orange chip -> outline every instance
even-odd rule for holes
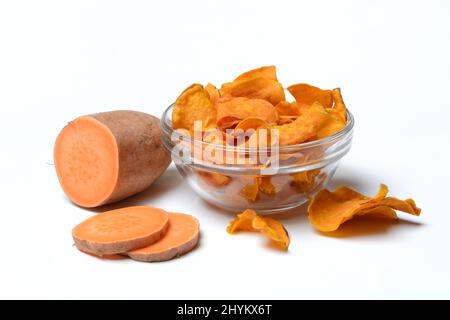
[[[346,107],[343,101],[339,88],[335,88],[331,92],[334,102],[334,107],[325,109],[331,115],[329,119],[323,128],[319,131],[317,135],[317,139],[321,139],[334,134],[338,132],[343,129],[346,125],[347,120],[346,113]]]
[[[333,98],[331,90],[323,90],[317,87],[312,86],[307,84],[301,83],[302,84],[297,84],[289,86],[288,90],[296,100],[300,104],[312,105],[313,103],[318,102],[326,108],[331,108],[333,104]]]
[[[274,107],[268,102],[262,99],[253,99],[242,97],[236,98],[220,98],[217,104],[217,119],[216,123],[218,128],[222,130],[232,127],[245,118],[257,118],[263,120],[269,124],[273,124],[277,122],[278,118],[278,115]]]
[[[265,194],[272,196],[276,193],[276,189],[274,185],[272,184],[270,176],[261,176],[257,178],[258,182],[258,189]]]
[[[379,205],[381,206],[374,207],[369,209],[363,210],[363,213],[359,215],[368,215],[381,218],[385,218],[394,220],[398,219],[398,217],[394,209],[391,208],[387,206],[385,206]]]
[[[224,83],[221,88],[220,91],[221,96],[226,96],[243,97],[263,99],[274,105],[283,100],[285,100],[284,90],[277,79],[275,66],[266,66],[245,72],[239,76],[231,83]]]
[[[284,90],[280,83],[277,81],[261,77],[253,78],[246,80],[232,83],[229,89],[229,95],[236,97],[245,97],[259,99],[263,99],[269,102],[273,105],[277,104],[281,101],[285,100],[285,95]]]
[[[282,224],[274,219],[269,217],[256,216],[253,220],[252,223],[253,228],[258,231],[272,239],[279,249],[283,250],[287,250],[290,243],[290,239],[286,230]]]
[[[216,110],[210,99],[209,95],[202,85],[198,84],[193,84],[185,90],[183,92],[177,99],[173,108],[172,117],[172,125],[174,129],[186,129],[192,132],[194,131],[194,125],[195,121],[201,121],[203,131],[204,131],[210,128],[215,128]]]
[[[297,102],[280,101],[275,107],[276,110],[280,117],[283,116],[298,116],[305,112],[308,108],[309,110],[309,105],[303,104],[301,104]]]
[[[197,173],[199,174],[199,176],[207,183],[214,186],[224,186],[230,183],[231,179],[229,176],[218,173],[212,172],[201,171]]]
[[[380,189],[375,197],[371,198],[363,195],[345,186],[341,186],[333,192],[331,192],[325,189],[319,192],[311,201],[308,208],[309,218],[314,227],[323,232],[330,232],[338,229],[340,225],[356,216],[365,215],[382,216],[395,219],[397,215],[391,210],[398,210],[415,215],[419,215],[421,210],[417,207],[412,199],[402,200],[391,197],[386,197],[388,190],[387,186],[381,183]]]
[[[256,200],[258,196],[259,184],[257,180],[255,178],[253,183],[246,184],[240,191],[240,194],[246,198],[248,200],[252,202],[256,201]]]
[[[210,99],[214,106],[216,104],[220,96],[218,89],[213,85],[210,83],[208,83],[205,87],[205,89],[208,94]]]
[[[231,234],[237,233],[235,232],[237,231],[254,231],[252,224],[253,219],[257,216],[256,212],[252,210],[248,209],[243,212],[237,215],[236,219],[232,220],[227,228],[227,232]]]
[[[316,102],[307,110],[293,122],[286,124],[273,127],[278,130],[279,140],[279,145],[289,145],[301,143],[315,136],[326,124],[330,117],[329,113],[325,110],[323,106]]]
[[[232,88],[232,82],[226,82],[225,84],[224,82],[219,90],[220,97],[230,96],[231,86]]]
[[[420,215],[421,209],[417,207],[415,201],[412,199],[401,200],[393,197],[389,197],[382,199],[380,202],[381,205],[387,206],[395,210],[401,211],[407,213],[418,216]]]
[[[291,175],[293,179],[293,185],[298,188],[301,192],[307,192],[311,190],[311,189],[315,184],[316,177],[320,174],[321,170],[318,168],[319,169],[315,169],[304,171],[299,172]]]
[[[337,110],[333,109],[327,109],[327,111],[330,116],[326,123],[323,127],[317,134],[317,139],[321,139],[332,135],[338,132],[343,129],[346,125],[346,122],[342,119],[341,115]]]
[[[290,243],[290,240],[287,232],[283,225],[279,222],[272,218],[260,216],[253,210],[248,209],[240,214],[238,214],[234,220],[232,220],[227,228],[227,233],[233,234],[239,231],[257,231],[263,234],[268,236],[274,242],[278,248],[283,250],[287,250]]]
[[[261,128],[270,129],[270,125],[265,121],[263,119],[257,118],[249,117],[244,119],[237,124],[235,128],[235,131],[241,130],[242,131],[246,131],[252,129],[256,130],[257,129]]]
[[[283,115],[279,116],[278,125],[282,125],[290,123],[294,121],[299,117],[297,116],[281,116]]]
[[[236,78],[233,82],[238,82],[260,77],[272,80],[277,81],[276,71],[276,67],[274,66],[264,66],[259,68],[248,71],[242,74]]]
[[[346,113],[346,107],[344,102],[339,88],[336,88],[332,90],[332,95],[334,102],[334,106],[333,110],[335,110],[340,117],[343,123],[345,124],[347,120]]]

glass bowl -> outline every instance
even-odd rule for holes
[[[164,111],[161,120],[164,147],[169,151],[178,170],[191,187],[201,198],[214,205],[230,211],[242,211],[249,208],[262,213],[273,213],[291,209],[303,204],[320,190],[325,187],[332,178],[338,166],[339,160],[350,150],[353,132],[354,119],[351,113],[347,110],[347,124],[341,131],[322,139],[294,145],[262,148],[257,149],[243,146],[233,146],[216,144],[192,137],[184,132],[172,128],[172,114],[173,104]],[[224,159],[233,159],[225,162]]]

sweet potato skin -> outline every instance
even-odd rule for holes
[[[81,203],[71,199],[77,204],[84,207],[95,207],[115,202],[123,199],[147,189],[167,168],[171,161],[170,155],[164,147],[162,143],[162,132],[159,119],[151,115],[141,112],[125,110],[119,110],[88,115],[83,117],[91,118],[105,126],[113,135],[117,145],[118,155],[118,169],[116,182],[112,191],[108,196],[94,203]],[[59,163],[56,158],[57,154],[55,151],[55,164]],[[62,178],[57,174],[64,189]]]
[[[116,139],[119,151],[119,174],[116,186],[112,194],[102,204],[112,203],[123,199],[147,189],[167,168],[171,161],[170,155],[164,147],[162,143],[162,132],[159,119],[151,115],[142,112],[132,111],[121,110],[109,112],[99,113],[89,116],[107,125]]]
[[[168,225],[164,227],[164,228],[150,236],[143,237],[138,239],[134,239],[126,242],[122,242],[114,244],[115,245],[100,243],[93,243],[85,240],[79,239],[74,235],[73,238],[75,245],[80,251],[84,252],[98,256],[120,254],[136,248],[143,247],[147,245],[157,241],[163,237],[167,229]]]

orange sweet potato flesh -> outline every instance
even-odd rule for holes
[[[134,260],[149,262],[166,261],[175,258],[192,250],[197,245],[199,237],[199,223],[197,219],[190,215],[178,213],[169,213],[169,227],[164,237],[160,240],[146,247],[145,247],[127,252],[127,255]]]
[[[169,216],[166,211],[156,208],[138,206],[134,207],[129,207],[108,211],[94,216],[77,225],[72,231],[72,235],[76,246],[79,250],[85,252],[100,256],[123,253],[135,249],[147,246],[161,239],[164,235],[169,225]]]
[[[69,123],[60,133],[55,143],[54,152],[54,159],[57,175],[60,183],[67,196],[76,204],[85,207],[95,207],[120,200],[147,189],[166,169],[171,162],[170,155],[164,148],[162,144],[162,134],[158,118],[141,112],[131,111],[113,111],[80,117]]]

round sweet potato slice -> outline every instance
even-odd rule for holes
[[[197,219],[190,215],[178,213],[169,213],[169,227],[164,237],[160,240],[146,247],[126,252],[128,256],[134,260],[148,262],[166,261],[175,258],[192,250],[197,245],[199,238],[199,223]]]
[[[168,227],[169,216],[167,212],[161,209],[141,206],[134,206],[104,212],[89,218],[75,227],[72,232],[72,234],[76,247],[81,251],[100,256],[122,253],[135,249],[147,246],[161,239],[164,235]]]

